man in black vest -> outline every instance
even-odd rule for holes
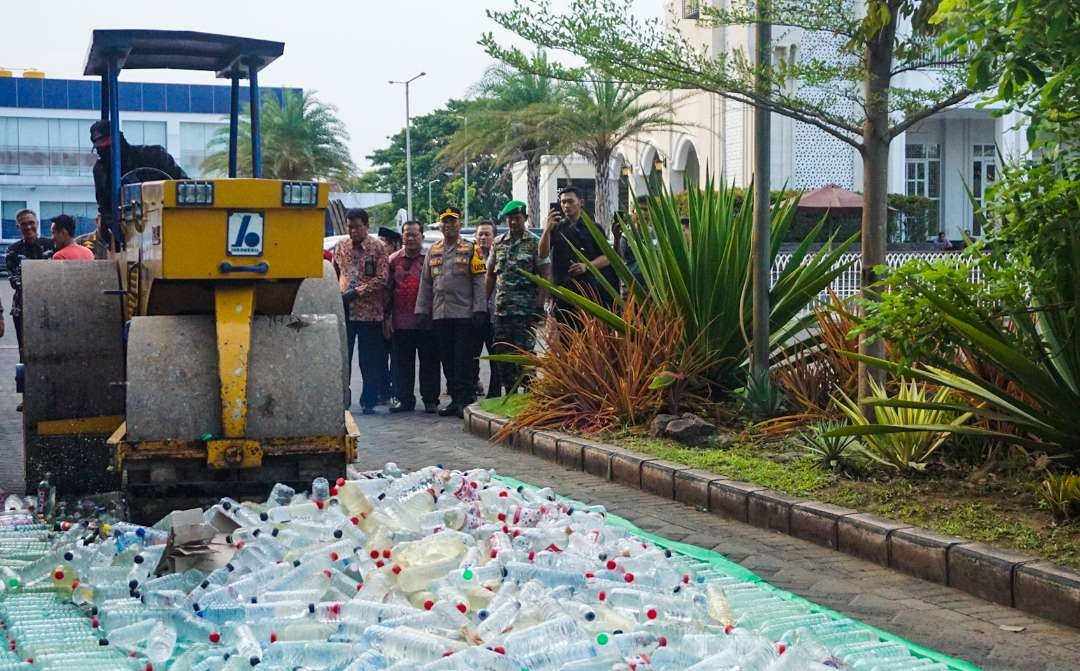
[[[121,154],[121,178],[134,171],[145,168],[149,169],[128,177],[128,183],[166,179],[189,179],[186,174],[164,147],[157,145],[130,145],[120,132]],[[112,219],[111,200],[111,147],[110,124],[105,120],[100,120],[93,123],[90,130],[91,140],[98,158],[93,167],[93,174],[98,209],[102,219],[101,230],[110,241]]]

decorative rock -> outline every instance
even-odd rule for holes
[[[694,445],[699,444],[717,431],[714,425],[691,413],[685,413],[680,417],[672,415],[662,414],[654,418],[650,425],[650,432],[653,436],[672,439],[685,444]]]
[[[670,423],[679,419],[681,419],[676,415],[664,414],[659,414],[650,422],[650,435],[657,437],[667,437],[667,428]]]

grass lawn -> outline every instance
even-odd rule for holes
[[[513,395],[495,398],[486,398],[479,401],[480,407],[487,412],[510,417],[516,416],[524,406],[528,397],[524,394],[515,394]]]
[[[880,469],[868,469],[854,478],[824,470],[802,455],[801,450],[789,440],[742,436],[730,448],[691,448],[672,441],[654,438],[637,428],[588,437],[594,439],[799,496],[857,509],[954,536],[1008,547],[1074,568],[1080,568],[1080,522],[1056,525],[1048,512],[1038,509],[1032,491],[1039,477],[1023,468],[1000,470],[975,485],[958,472],[901,477]],[[525,401],[521,396],[481,401],[481,406],[489,412],[511,416],[519,412]]]

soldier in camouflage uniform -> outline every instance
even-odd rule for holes
[[[526,204],[520,201],[509,201],[500,213],[500,220],[505,220],[510,230],[494,239],[488,260],[486,283],[488,294],[494,293],[494,312],[493,337],[496,353],[514,353],[519,349],[531,352],[535,345],[534,329],[543,314],[544,295],[539,287],[518,271],[522,270],[546,277],[549,266],[548,259],[539,255],[539,238],[526,229]],[[506,387],[506,394],[514,390],[510,388],[521,375],[520,367],[512,364],[498,363],[497,380]]]

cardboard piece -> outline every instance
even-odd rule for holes
[[[155,571],[156,575],[181,572],[192,569],[208,572],[225,566],[236,552],[235,547],[226,541],[227,534],[241,526],[227,516],[218,511],[208,524],[201,509],[192,509],[172,512],[169,516],[170,530],[166,548],[161,561]]]

